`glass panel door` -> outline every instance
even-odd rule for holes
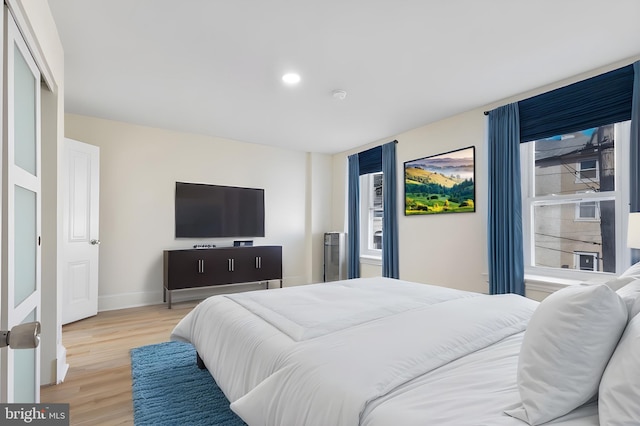
[[[3,166],[6,178],[2,187],[6,202],[2,207],[3,235],[2,265],[4,269],[2,286],[7,289],[7,297],[2,299],[2,329],[9,329],[24,322],[40,321],[41,294],[40,287],[40,212],[41,208],[40,145],[40,73],[11,15],[5,7],[4,12],[5,35],[4,56],[6,62],[4,80],[6,103],[5,120]],[[1,400],[11,403],[30,403],[39,402],[40,348],[32,349],[8,350],[0,365]]]
[[[17,45],[14,48],[14,106],[15,165],[23,169],[31,175],[36,175],[37,163],[36,159],[37,153],[36,122],[36,98],[37,82],[30,68]]]
[[[14,195],[14,254],[14,280],[15,284],[14,303],[14,308],[26,300],[26,298],[35,292],[37,288],[36,276],[37,266],[37,248],[36,244],[37,240],[37,194],[19,186],[15,186]]]
[[[35,386],[39,381],[35,379],[39,371],[37,349],[15,349],[14,352],[14,402],[35,402],[35,395],[37,395]],[[37,315],[34,309],[21,323],[36,321]]]

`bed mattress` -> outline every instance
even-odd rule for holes
[[[384,278],[367,278],[289,288],[214,296],[201,303],[178,324],[171,335],[173,339],[191,342],[231,404],[231,408],[250,425],[355,425],[380,426],[392,424],[413,425],[520,425],[524,423],[503,413],[519,401],[516,383],[517,360],[524,329],[538,303],[516,295],[490,296],[447,288]],[[553,424],[563,425],[598,425],[596,405],[584,407]]]

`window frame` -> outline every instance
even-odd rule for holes
[[[601,278],[605,279],[616,274],[599,271],[587,271],[572,269],[554,268],[535,265],[535,230],[533,222],[534,207],[542,205],[576,203],[576,209],[581,201],[585,202],[615,200],[616,273],[619,274],[627,268],[631,260],[631,251],[625,246],[628,216],[629,194],[629,187],[628,183],[630,178],[628,154],[630,147],[630,120],[615,124],[614,132],[616,141],[614,146],[616,163],[615,190],[602,193],[556,194],[540,196],[535,196],[535,162],[534,143],[528,142],[522,144],[521,155],[522,220],[523,240],[523,248],[525,276],[543,276],[564,279],[583,281]]]
[[[382,204],[378,209],[374,205],[374,175],[383,175],[383,172],[376,172],[368,174],[360,175],[360,258],[370,263],[381,264],[382,256],[382,249],[377,249],[372,247],[368,242],[373,242],[374,233],[373,226],[373,216],[376,211],[380,211],[384,216],[384,208]]]

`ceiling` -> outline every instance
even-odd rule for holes
[[[333,153],[390,137],[408,130],[620,60],[640,54],[640,0],[288,0],[48,0],[65,50],[65,112],[179,131],[312,152]],[[300,73],[302,80],[297,86],[285,86],[280,77],[291,70]],[[344,101],[331,96],[336,88],[348,92]]]

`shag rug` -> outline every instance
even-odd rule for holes
[[[157,426],[194,425],[239,426],[246,425],[237,415],[230,410],[228,401],[207,370],[200,370],[196,364],[196,353],[192,345],[180,342],[167,342],[135,348],[131,350],[132,387],[133,397],[134,421],[136,426],[149,425]]]

